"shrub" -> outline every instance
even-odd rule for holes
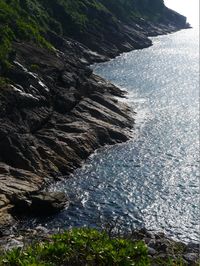
[[[106,265],[104,266],[112,265],[127,266],[132,265],[145,266],[149,265],[147,254],[147,249],[143,242],[133,242],[130,240],[119,238],[110,238],[107,233],[98,231],[94,229],[73,229],[62,234],[54,235],[48,242],[38,243],[34,245],[26,247],[25,249],[15,249],[7,253],[2,257],[0,259],[0,265],[20,266],[31,265],[71,265],[69,266],[78,265]]]

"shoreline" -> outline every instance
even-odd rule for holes
[[[130,108],[125,104],[116,100],[115,96],[124,97],[124,92],[116,86],[93,74],[91,69],[87,67],[88,63],[100,62],[110,60],[113,56],[105,58],[96,53],[92,52],[77,42],[71,40],[67,41],[59,39],[62,44],[56,55],[52,53],[46,54],[46,50],[27,43],[15,43],[16,56],[13,67],[7,74],[9,79],[13,81],[13,85],[6,85],[0,99],[3,103],[3,124],[0,143],[1,152],[0,157],[5,158],[0,164],[0,181],[2,194],[0,198],[0,214],[1,236],[5,228],[9,227],[15,222],[15,218],[22,212],[28,215],[33,213],[39,215],[48,209],[47,213],[53,213],[59,211],[68,203],[68,199],[61,193],[54,194],[41,192],[44,186],[50,182],[58,180],[63,176],[67,176],[83,163],[87,157],[97,149],[105,145],[111,145],[129,140],[134,121]],[[155,36],[157,29],[157,36],[178,31],[180,28],[169,26],[158,27],[150,24],[149,35]],[[153,42],[141,43],[140,39],[140,47],[135,49],[143,49],[151,46]],[[66,95],[64,86],[68,86],[69,90]],[[68,56],[66,51],[70,50],[72,55]],[[42,55],[42,64],[39,60]],[[89,131],[92,136],[87,136]],[[120,55],[116,53],[113,57]],[[25,118],[23,122],[22,113]],[[74,55],[78,50],[78,55]],[[16,114],[12,114],[13,110]]]
[[[105,111],[99,113],[99,106],[105,108],[106,112],[111,112],[106,120],[103,118],[102,123],[102,136],[98,136],[99,132],[94,133],[97,134],[93,140],[93,146],[83,147],[83,151],[84,155],[79,154],[81,150],[75,150],[78,156],[75,162],[75,167],[70,165],[61,170],[61,176],[66,176],[70,173],[76,168],[81,166],[83,161],[95,150],[105,145],[114,145],[112,144],[123,142],[129,139],[129,130],[131,130],[134,123],[134,119],[129,108],[126,104],[118,102],[115,98],[115,96],[120,97],[124,97],[125,92],[118,88],[114,85],[106,81],[102,78],[93,73],[93,71],[89,68],[85,67],[85,63],[78,63],[78,67],[84,71],[86,76],[86,81],[85,76],[81,82],[85,87],[85,82],[90,82],[89,87],[92,85],[91,92],[86,92],[84,87],[80,95],[75,97],[72,91],[72,99],[69,98],[70,107],[65,110],[64,103],[59,102],[60,108],[55,112],[64,113],[69,112],[73,112],[80,103],[84,106],[80,108],[86,108],[89,116],[94,116],[98,125],[99,121],[98,115],[102,116],[101,115],[105,116]],[[5,214],[5,218],[3,218],[5,225],[10,220],[12,225],[12,218],[10,215],[10,210],[14,209],[14,214],[16,213],[23,207],[25,214],[27,208],[27,213],[30,212],[29,207],[27,202],[30,201],[32,196],[36,196],[39,191],[39,193],[45,184],[47,183],[43,181],[45,172],[39,169],[31,173],[27,164],[25,158],[21,157],[22,162],[19,164],[25,164],[25,171],[4,165],[4,164],[0,163],[0,175],[10,175],[16,171],[17,175],[25,176],[29,176],[33,182],[32,184],[28,184],[25,179],[23,186],[25,185],[25,190],[21,189],[20,185],[14,188],[16,190],[5,196],[3,194],[1,199],[0,197],[0,206]],[[15,60],[15,69],[10,72],[9,76],[15,79],[15,83],[22,83],[21,85],[17,85],[12,93],[10,86],[6,89],[4,97],[10,97],[9,94],[17,98],[17,104],[20,103],[24,109],[27,104],[31,104],[38,109],[44,100],[43,99],[45,96],[47,103],[51,100],[47,94],[44,90],[49,91],[49,86],[51,90],[52,89],[50,84],[48,80],[45,80],[44,74],[39,71],[35,74],[25,66]],[[54,67],[54,63],[58,63],[58,71],[62,63],[61,57],[63,52],[57,55],[56,59],[54,55],[45,55],[46,51],[40,48],[37,48],[31,45],[25,44],[20,44],[16,43],[15,48],[18,52],[17,56],[19,61],[24,63],[23,56],[27,56],[31,53],[35,54],[36,58],[33,58],[34,63],[38,62],[37,54],[43,54],[44,60],[44,64],[46,59],[46,64],[52,63],[52,67]],[[25,93],[19,91],[23,85],[24,81],[18,80],[17,75],[23,75],[24,78],[30,80],[30,84],[33,83],[39,91],[39,95],[29,96],[32,98],[28,98],[29,94],[25,95]],[[80,130],[76,127],[82,126],[87,128],[88,126],[86,124],[90,123],[94,124],[94,120],[89,120],[85,117],[83,122],[79,125],[74,121],[69,118],[64,122],[70,125],[68,130],[66,126],[66,129],[70,133],[75,132],[75,134],[84,134],[85,130]],[[80,44],[76,43],[75,50],[81,48],[85,54],[89,57],[89,62],[91,59],[93,63],[97,63],[102,60],[100,60],[99,55],[93,54],[95,53],[90,54],[90,51],[85,51],[85,47],[80,47]],[[36,117],[36,122],[42,125],[43,123],[47,124],[49,119],[50,114],[47,113],[48,116],[42,117],[42,121]],[[7,148],[9,149],[13,146],[7,143],[0,147],[7,153]],[[70,75],[63,79],[66,79],[67,85],[69,81],[73,87],[74,82],[71,78],[70,73]],[[78,145],[79,140],[76,144],[75,140],[67,140],[66,144]],[[78,111],[78,113],[74,115],[78,120],[82,119],[82,112]],[[40,127],[38,128],[34,125],[31,131],[35,132],[40,131]],[[174,29],[174,32],[171,28],[166,33],[165,29],[164,34],[168,33],[172,33],[177,31],[180,29]],[[54,180],[59,179],[60,174],[57,175],[56,173],[52,175]],[[42,141],[50,139],[46,136],[42,137]],[[83,105],[84,98],[89,96],[89,103],[87,99]],[[20,159],[16,153],[15,157],[17,161]],[[12,176],[11,178],[12,182],[16,182]],[[50,166],[47,172],[52,171]],[[92,102],[92,110],[88,104],[90,105]],[[61,162],[62,166],[67,163]],[[71,58],[71,56],[70,58],[66,58],[68,62]],[[12,104],[9,101],[5,104]],[[88,145],[87,141],[92,141],[84,139]],[[33,151],[30,151],[33,156],[34,157]],[[99,94],[103,93],[103,97]],[[33,104],[30,100],[34,100]],[[41,153],[46,153],[45,150]],[[148,47],[152,45],[151,42]],[[107,130],[111,131],[109,134]],[[3,181],[3,188],[5,185]],[[5,186],[5,193],[7,188]],[[157,34],[161,36],[161,33]],[[41,75],[42,79],[39,79]],[[97,101],[98,105],[95,105]],[[34,145],[38,147],[38,144]],[[68,159],[69,162],[72,159]],[[50,144],[48,140],[48,145]],[[90,149],[87,151],[88,147]],[[51,177],[49,180],[53,179]],[[5,147],[6,144],[8,147]],[[142,49],[146,48],[146,46]],[[109,58],[109,60],[113,58]],[[69,97],[67,94],[67,98]]]
[[[183,259],[183,265],[198,265],[194,263],[198,260],[199,249],[199,245],[192,243],[185,244],[180,241],[175,241],[169,237],[161,233],[153,233],[144,229],[134,231],[134,236],[136,240],[141,240],[145,242],[148,248],[149,256],[154,259],[168,259],[169,256],[173,256],[174,259],[180,258]],[[126,96],[123,91],[112,84],[104,80],[104,79],[93,74],[93,77],[96,83],[100,83],[107,87],[108,90],[105,95],[107,98],[109,95],[111,102],[104,99],[100,99],[99,97],[92,95],[91,99],[96,101],[98,99],[103,106],[112,107],[117,114],[126,114],[126,118],[132,123],[135,121],[131,119],[131,114],[130,110],[128,106],[123,104],[117,103],[114,96],[122,97]],[[5,247],[5,245],[11,243],[11,247],[15,247],[19,244],[19,248],[30,236],[30,239],[34,235],[34,242],[38,237],[42,235],[44,239],[49,235],[47,228],[39,228],[33,230],[28,229],[28,230],[21,233],[18,232],[16,235],[6,236],[9,231],[4,235],[3,230],[0,239],[0,246]],[[18,210],[23,207],[23,213],[27,207],[27,214],[31,214],[34,209],[34,204],[38,204],[38,199],[40,203],[46,201],[45,197],[50,195],[43,195],[35,191],[29,193],[26,195],[21,195],[17,200],[17,206]],[[67,201],[69,200],[63,197],[65,196],[60,194],[56,201],[57,204],[60,199],[60,208],[55,210],[57,211],[64,207],[62,200]],[[121,136],[123,138],[127,137],[132,129],[130,125],[126,124],[125,131]],[[185,251],[178,252],[177,255],[173,253],[175,251],[170,251],[172,246],[180,247]],[[36,200],[36,203],[32,203],[32,207],[28,206],[26,202]],[[51,205],[56,202],[48,198]],[[85,160],[84,158],[80,163],[80,166]],[[58,179],[61,177],[54,177],[54,180]],[[38,210],[35,210],[37,216],[38,214]],[[43,206],[46,208],[47,204]],[[127,117],[127,111],[129,115]],[[17,216],[19,214],[17,210]],[[106,145],[111,145],[109,144],[103,144]],[[119,139],[119,144],[121,141]],[[111,143],[112,145],[116,143]],[[124,110],[124,113],[121,111]],[[127,138],[125,141],[129,139]]]

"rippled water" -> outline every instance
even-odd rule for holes
[[[126,143],[102,149],[89,158],[86,164],[75,172],[72,178],[52,186],[52,190],[66,191],[72,201],[69,208],[52,219],[48,220],[48,227],[86,226],[96,226],[100,220],[110,221],[114,219],[120,219],[123,226],[145,227],[152,230],[164,232],[183,241],[198,241],[199,221],[199,178],[199,76],[198,31],[193,29],[178,32],[174,34],[153,38],[154,45],[148,49],[135,51],[124,54],[114,60],[94,66],[95,72],[130,92],[127,101],[137,113],[135,129],[133,139]]]

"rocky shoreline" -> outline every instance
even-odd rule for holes
[[[70,56],[59,51],[48,53],[44,49],[23,43],[15,43],[16,56],[13,68],[7,73],[7,77],[12,81],[12,85],[5,85],[0,95],[1,122],[0,135],[0,190],[1,194],[0,201],[0,218],[1,230],[5,226],[13,223],[13,214],[17,214],[18,210],[25,211],[28,206],[32,209],[32,196],[43,189],[48,183],[61,177],[69,175],[74,169],[81,166],[82,162],[96,149],[107,144],[113,144],[128,140],[134,122],[131,111],[128,106],[119,102],[113,96],[124,97],[124,93],[118,88],[97,76],[75,56]],[[33,72],[30,68],[38,65],[37,71]],[[89,57],[90,51],[83,51]],[[94,56],[91,52],[91,61]],[[79,45],[77,49],[83,49]]]
[[[57,50],[48,52],[44,49],[29,43],[14,42],[15,53],[12,68],[7,71],[6,76],[11,84],[4,84],[0,94],[0,191],[0,221],[1,229],[14,223],[18,212],[30,212],[33,208],[32,197],[44,188],[47,184],[71,173],[95,150],[105,145],[111,145],[128,140],[134,123],[133,112],[126,104],[122,103],[114,97],[125,97],[125,92],[100,77],[96,76],[88,66],[92,63],[104,61],[110,59],[110,54],[101,55],[90,50],[78,42],[51,34],[51,39]],[[149,23],[147,34],[152,36],[175,31],[181,28],[172,26],[154,25]],[[134,42],[129,50],[139,47],[144,48],[152,44],[145,34],[141,33],[137,41],[138,45]],[[127,51],[122,46],[120,52]],[[118,51],[113,55],[118,56]],[[136,30],[133,28],[132,35]]]
[[[100,77],[95,75],[89,67],[92,63],[105,61],[117,56],[123,52],[150,47],[152,43],[148,36],[153,36],[170,33],[187,27],[186,18],[174,12],[169,12],[167,19],[159,23],[148,22],[142,19],[128,24],[117,21],[117,29],[111,25],[108,29],[104,29],[100,41],[98,32],[89,32],[76,40],[59,36],[52,32],[48,32],[47,38],[56,48],[48,51],[30,42],[17,41],[13,42],[12,67],[2,74],[7,78],[5,83],[1,84],[0,103],[0,236],[6,235],[6,229],[17,222],[20,213],[27,214],[44,215],[58,211],[68,204],[68,199],[61,193],[54,194],[41,192],[45,186],[54,181],[67,176],[80,166],[89,155],[97,149],[105,145],[112,145],[126,141],[130,138],[134,124],[134,111],[125,104],[119,101],[116,97],[126,97],[126,93]]]

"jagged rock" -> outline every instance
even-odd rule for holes
[[[0,209],[8,205],[10,202],[8,199],[8,197],[7,199],[5,195],[0,195]]]
[[[44,216],[53,214],[61,210],[69,205],[69,202],[67,197],[64,193],[58,192],[36,192],[38,193],[21,194],[15,195],[12,199],[13,204],[14,206],[12,209],[12,213],[16,215],[29,215]]]
[[[197,252],[200,251],[200,243],[189,243],[187,246],[187,251],[186,249],[187,253],[192,253],[193,251]]]
[[[172,263],[174,260],[174,264],[175,264],[180,261],[184,265],[198,265],[199,253],[199,244],[191,243],[187,244],[171,239],[168,237],[162,232],[158,233],[154,233],[151,231],[149,231],[144,228],[141,229],[133,232],[132,231],[131,239],[138,241],[138,240],[142,240],[147,245],[149,257],[152,265],[156,266],[160,265],[160,262],[164,263],[165,262],[167,266],[168,264],[166,263]]]
[[[190,264],[194,263],[195,261],[196,263],[199,258],[200,260],[200,257],[198,253],[188,253],[184,255],[184,259]]]
[[[69,205],[69,202],[67,196],[66,197],[65,193],[57,192],[41,192],[33,196],[32,194],[30,197],[31,203],[30,207],[31,213],[33,213],[37,215],[41,215],[44,216],[52,214],[57,212],[61,210]]]
[[[157,253],[156,250],[150,247],[148,247],[148,254],[152,256],[153,256]]]
[[[15,223],[15,220],[11,214],[10,211],[11,210],[13,206],[8,204],[8,205],[5,206],[7,207],[0,207],[0,235],[1,235],[6,227],[11,225]]]

